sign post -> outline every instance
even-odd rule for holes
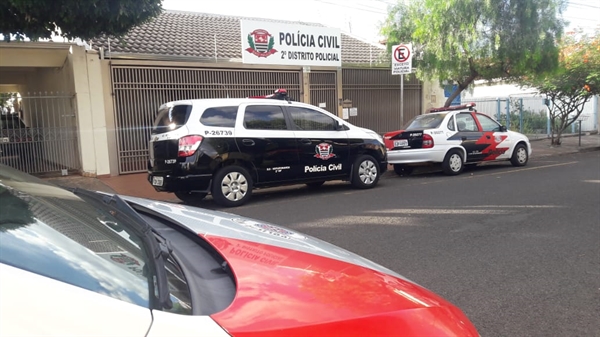
[[[408,74],[412,72],[412,44],[404,44],[396,45],[392,47],[392,75],[401,75],[400,99],[401,103],[400,110],[400,118],[401,126],[405,125],[404,124],[404,113],[403,109],[404,105],[404,74]]]

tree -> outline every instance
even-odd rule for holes
[[[162,10],[161,0],[1,0],[0,5],[0,32],[4,37],[5,41],[10,41],[11,37],[18,40],[28,39],[37,40],[41,38],[51,38],[53,34],[68,38],[75,38],[88,39],[103,35],[122,36],[135,26],[141,24],[158,15]]]
[[[520,82],[523,86],[537,88],[539,92],[547,97],[551,104],[549,104],[551,128],[551,139],[552,145],[560,145],[562,132],[577,120],[583,111],[584,105],[595,95],[600,94],[600,29],[597,29],[594,35],[584,34],[580,31],[569,33],[561,41],[561,50],[558,67],[555,72],[524,77]]]
[[[475,80],[514,79],[526,74],[535,74],[553,69],[557,66],[558,55],[557,40],[562,34],[563,21],[558,17],[564,8],[563,0],[418,0],[411,0],[409,4],[399,3],[391,8],[381,30],[382,34],[387,38],[388,50],[393,45],[412,42],[415,68],[418,79],[436,79],[454,84],[458,87],[445,102],[446,106]]]

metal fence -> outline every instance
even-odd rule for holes
[[[524,97],[484,98],[470,98],[463,100],[466,102],[472,102],[476,103],[476,108],[478,112],[483,113],[493,118],[510,129],[516,131],[526,134],[532,139],[541,138],[546,138],[551,132],[551,127],[548,108],[544,103],[544,98],[540,97],[535,97],[528,96]],[[565,132],[568,133],[578,133],[581,126],[581,132],[597,131],[598,123],[597,96],[584,106],[584,109],[577,122],[572,124]]]
[[[79,151],[76,113],[74,95],[60,92],[37,92],[28,93],[24,96],[15,95],[14,105],[10,111],[4,110],[1,116],[0,155],[0,162],[31,174],[58,174],[63,175],[80,171],[81,165]]]
[[[310,71],[310,99],[312,105],[321,107],[335,115],[338,114],[337,108],[338,104],[337,91],[337,76],[336,72],[316,71]]]
[[[404,99],[403,116],[401,116],[401,77],[392,75],[389,68],[348,68],[343,70],[342,76],[343,88],[343,99],[352,101],[351,105],[357,109],[357,116],[349,116],[349,122],[355,125],[373,130],[381,134],[401,128],[403,124],[422,112],[422,84],[413,76],[404,78]]]

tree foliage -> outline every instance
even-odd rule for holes
[[[554,72],[524,77],[521,81],[522,86],[537,88],[540,94],[545,95],[551,103],[549,108],[550,114],[552,138],[552,145],[560,145],[562,132],[581,116],[585,104],[595,95],[600,94],[600,28],[592,35],[584,34],[580,31],[572,32],[565,35],[560,44],[561,48],[558,68]]]
[[[558,55],[557,40],[561,35],[564,24],[560,18],[564,5],[562,0],[413,0],[407,5],[402,2],[391,8],[381,31],[387,39],[388,50],[393,45],[412,42],[416,58],[413,59],[417,77],[421,79],[436,79],[458,85],[458,89],[446,100],[445,107],[475,80],[512,79],[529,74],[535,74],[551,70],[557,66]]]
[[[26,38],[37,40],[41,38],[51,38],[53,34],[67,38],[75,38],[88,39],[102,35],[121,36],[128,32],[131,28],[144,22],[158,15],[162,10],[161,0],[1,0],[0,5],[0,32],[6,41],[13,39],[22,40]]]

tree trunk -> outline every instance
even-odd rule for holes
[[[461,83],[459,81],[457,90],[452,93],[445,102],[444,107],[449,107],[454,99],[465,89],[477,78],[478,74],[476,71],[472,71],[471,75],[467,78],[466,77],[465,81]]]
[[[561,144],[561,140],[562,130],[558,130],[558,131],[555,138],[553,137],[552,141],[552,145],[555,146],[560,146]]]

